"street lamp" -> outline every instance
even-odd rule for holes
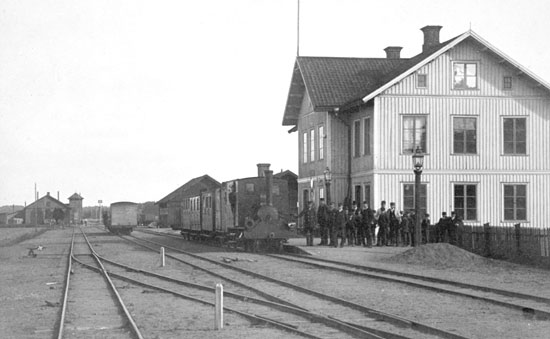
[[[422,169],[423,167],[424,156],[421,151],[421,147],[417,147],[415,151],[412,156],[415,178],[415,223],[415,241],[414,246],[419,246],[422,242],[421,230],[420,215],[420,208],[419,204],[420,196],[420,190]]]
[[[327,206],[328,204],[329,206],[331,202],[330,187],[331,182],[332,178],[332,175],[330,170],[327,166],[324,172],[324,178],[326,189]]]

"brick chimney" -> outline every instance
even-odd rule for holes
[[[400,52],[402,48],[403,47],[395,46],[390,46],[386,48],[383,50],[387,53],[386,54],[387,59],[400,59]]]
[[[270,164],[266,163],[259,163],[261,164],[257,164],[258,172],[258,177],[265,177],[265,171],[268,171],[270,167]]]
[[[429,26],[431,25],[421,28],[424,34],[424,38],[423,51],[424,52],[433,47],[438,45],[440,43],[439,38],[439,33],[442,27],[443,26]]]

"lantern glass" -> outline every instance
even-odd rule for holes
[[[413,165],[415,169],[422,169],[423,165],[424,157],[421,150],[418,146],[414,154],[412,155]]]
[[[324,172],[324,178],[326,182],[330,182],[332,178],[331,176],[331,172],[329,168],[327,167]]]

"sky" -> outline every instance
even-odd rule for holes
[[[287,169],[298,173],[297,133],[288,134],[289,126],[281,125],[298,44],[297,0],[124,1],[26,0],[1,0],[0,5],[0,205],[24,205],[34,201],[35,183],[40,196],[49,192],[63,202],[76,191],[82,195],[84,206],[96,206],[101,199],[104,206],[117,201],[156,202],[194,177],[208,174],[220,182],[257,175],[257,163],[270,163],[275,173]],[[549,30],[550,0],[517,1],[513,0],[446,0],[418,1],[300,0],[299,50],[300,56],[385,57],[384,47],[403,46],[402,57],[412,57],[420,52],[423,41],[421,28],[427,25],[442,25],[441,42],[472,29],[487,41],[546,81],[550,83],[550,41],[547,37]]]

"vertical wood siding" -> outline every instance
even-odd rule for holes
[[[517,71],[485,51],[476,43],[467,40],[425,66],[418,72],[428,76],[428,89],[416,89],[416,74],[411,75],[385,92],[375,99],[374,120],[375,138],[374,143],[374,205],[378,205],[381,200],[394,201],[402,207],[402,183],[414,183],[411,154],[402,154],[402,115],[427,115],[427,146],[422,179],[428,186],[428,210],[432,217],[432,222],[436,222],[443,211],[449,212],[453,210],[453,183],[473,183],[477,185],[478,224],[488,222],[494,225],[513,225],[514,222],[503,222],[503,183],[522,183],[527,185],[527,206],[528,226],[544,227],[550,218],[549,205],[550,178],[550,96],[526,77],[518,76]],[[525,117],[527,121],[527,155],[503,155],[502,118],[509,116]],[[469,155],[453,154],[453,118],[462,116],[475,117],[477,121],[477,154]],[[452,61],[478,61],[478,90],[452,90]],[[503,76],[513,76],[513,90],[503,90]]]

